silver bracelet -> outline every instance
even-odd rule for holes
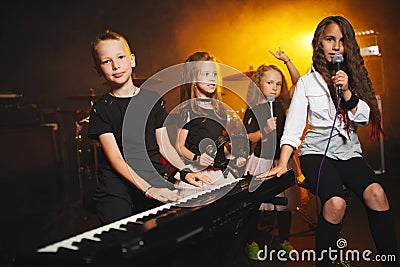
[[[146,195],[148,191],[152,188],[154,187],[150,185],[143,193],[145,195]]]

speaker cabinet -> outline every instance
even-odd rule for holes
[[[382,116],[382,121],[381,126],[384,130],[383,117],[383,109],[381,96],[385,95],[386,87],[385,77],[384,60],[381,50],[382,37],[379,33],[371,30],[356,33],[358,42],[360,47],[360,52],[364,59],[365,66],[367,70],[377,96],[378,106]],[[385,173],[385,162],[384,139],[383,133],[379,136],[378,140],[372,140],[370,135],[371,131],[371,126],[358,129],[358,134],[361,144],[362,144],[363,154],[367,161],[377,174]]]
[[[0,131],[0,145],[2,149],[3,160],[2,161],[2,177],[0,180],[0,201],[3,213],[8,215],[4,219],[15,221],[19,221],[31,216],[36,216],[40,214],[44,214],[59,207],[62,203],[63,195],[61,192],[63,180],[58,152],[55,140],[55,134],[52,127],[35,126],[33,127],[21,127],[2,129]]]
[[[385,158],[384,141],[384,137],[381,133],[378,139],[371,139],[371,127],[370,125],[364,128],[358,128],[357,132],[360,142],[362,146],[363,154],[364,157],[368,163],[377,174],[381,174],[385,173]],[[383,110],[382,105],[382,101],[380,95],[377,95],[378,106],[382,115]],[[383,118],[381,125],[383,129]]]
[[[370,78],[372,82],[375,92],[378,95],[384,95],[385,93],[385,83],[384,66],[383,57],[381,56],[369,56],[364,58],[364,62]]]
[[[357,40],[359,44],[361,54],[364,59],[365,66],[371,79],[374,88],[377,95],[384,95],[385,91],[386,84],[385,79],[384,61],[381,50],[382,36],[377,32],[370,30],[369,31],[359,32],[358,31]]]

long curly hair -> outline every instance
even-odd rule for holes
[[[364,61],[360,53],[360,49],[355,37],[354,29],[348,20],[341,16],[330,16],[325,18],[317,25],[312,42],[313,52],[313,67],[320,73],[327,84],[330,92],[331,97],[336,107],[338,102],[335,86],[331,78],[333,74],[329,64],[325,58],[321,42],[324,31],[327,26],[333,23],[338,25],[343,35],[344,51],[344,61],[341,65],[341,68],[347,73],[349,88],[353,93],[368,104],[370,108],[370,121],[372,126],[371,133],[371,138],[377,138],[382,131],[381,122],[381,114],[379,109],[377,100],[372,83],[369,77],[367,69],[365,68]],[[350,123],[347,117],[346,118],[345,123],[348,129]],[[345,112],[340,108],[340,113],[345,114]]]

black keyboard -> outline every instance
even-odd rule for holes
[[[30,263],[35,262],[40,266],[111,266],[146,266],[147,263],[169,254],[177,246],[189,241],[193,242],[198,238],[211,236],[219,231],[236,223],[251,209],[257,209],[262,202],[266,202],[295,183],[294,172],[291,170],[279,178],[275,177],[263,182],[254,192],[249,192],[251,177],[240,178],[235,181],[181,200],[177,202],[164,204],[152,209],[74,236],[39,249]],[[222,197],[214,201],[210,201],[220,189],[225,191],[227,187],[230,191]],[[196,205],[205,201],[209,204]]]

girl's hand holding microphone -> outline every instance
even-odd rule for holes
[[[199,165],[204,166],[212,166],[214,163],[214,158],[206,153],[202,153],[201,155],[197,156],[197,160],[199,164]]]

